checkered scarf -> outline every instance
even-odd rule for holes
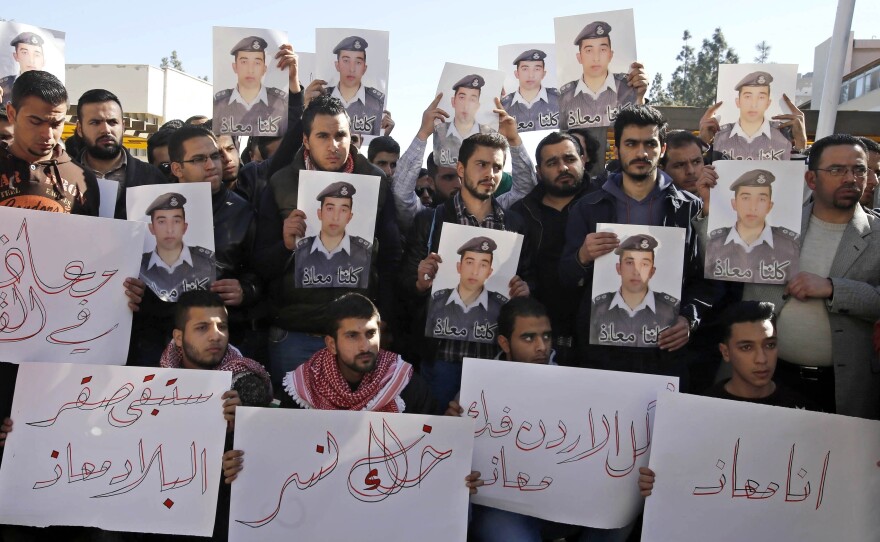
[[[380,350],[375,369],[365,375],[355,391],[352,391],[350,386],[339,371],[336,356],[324,347],[295,370],[287,373],[283,380],[285,390],[301,407],[322,410],[338,410],[392,412],[404,412],[405,405],[400,396],[401,391],[408,385],[413,373],[413,367],[391,351]]]
[[[214,370],[229,371],[233,373],[233,381],[247,373],[252,373],[259,377],[265,384],[271,398],[272,394],[272,387],[269,375],[265,368],[257,362],[251,359],[244,357],[238,349],[228,344],[226,353],[220,363]],[[181,368],[183,359],[182,354],[182,349],[176,345],[172,340],[164,351],[160,360],[160,367],[165,368]]]
[[[343,166],[342,170],[338,171],[341,173],[353,173],[354,169],[354,160],[353,156],[351,152],[349,152],[348,156]],[[310,152],[308,149],[304,149],[304,159],[305,165],[307,170],[319,171],[319,169],[312,161],[310,156]]]

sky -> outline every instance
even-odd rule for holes
[[[560,0],[550,3],[534,1],[478,2],[471,0],[447,0],[443,2],[396,1],[358,2],[342,0],[327,3],[287,0],[188,2],[161,0],[113,3],[84,0],[72,3],[53,0],[46,2],[6,2],[0,18],[67,32],[67,64],[158,64],[175,49],[187,74],[212,77],[211,26],[236,26],[286,30],[294,50],[315,51],[315,28],[349,27],[390,31],[390,73],[387,105],[397,124],[392,134],[405,148],[419,127],[422,112],[433,98],[445,61],[497,69],[497,46],[511,43],[554,42],[554,17],[619,9],[634,8],[638,58],[645,66],[650,80],[659,71],[668,82],[686,28],[694,37],[690,44],[696,48],[719,26],[742,62],[751,62],[756,54],[755,45],[764,39],[771,45],[770,62],[798,64],[801,74],[813,70],[814,47],[831,36],[837,7],[832,0],[742,0],[735,2],[664,2],[633,0],[604,7],[599,2]],[[856,39],[880,38],[880,1],[857,0],[852,28]]]

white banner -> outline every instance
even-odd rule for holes
[[[3,260],[0,272],[0,362],[62,362],[124,365],[127,356],[132,318],[123,284],[126,277],[138,277],[140,255],[146,228],[139,223],[6,207],[0,214],[0,254]]]
[[[855,541],[880,540],[880,518],[875,510],[880,498],[880,422],[876,421],[710,398],[662,393],[658,399],[654,443],[649,464],[657,476],[652,494],[646,500],[642,541],[706,541],[723,542],[796,540],[800,542]]]
[[[210,536],[214,525],[226,424],[222,412],[221,394],[231,386],[231,372],[67,364],[25,364],[19,366],[11,417],[15,427],[7,438],[0,478],[0,523],[31,526],[68,525],[91,526],[110,530]]]
[[[461,401],[465,416],[476,421],[473,469],[481,472],[485,484],[472,500],[476,503],[557,522],[608,529],[622,527],[632,522],[640,512],[642,504],[637,482],[639,467],[646,465],[650,448],[654,405],[658,391],[678,388],[678,377],[671,377],[500,361],[465,358],[462,378]]]
[[[260,409],[239,407],[236,413],[235,449],[244,451],[244,467],[232,486],[229,541],[303,540],[324,541],[417,539],[422,542],[444,542],[466,539],[469,494],[464,479],[469,474],[473,442],[471,421],[465,419],[409,414],[387,414],[368,412]]]

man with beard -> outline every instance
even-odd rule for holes
[[[507,292],[500,292],[509,298],[529,296],[532,260],[535,250],[532,235],[521,215],[503,207],[493,195],[500,184],[508,142],[501,133],[487,134],[476,134],[465,139],[460,150],[457,172],[462,181],[462,189],[443,204],[433,209],[426,209],[417,215],[409,235],[400,282],[406,293],[420,315],[425,315],[431,298],[431,290],[442,260],[438,253],[443,224],[448,223],[516,232],[524,236],[516,275],[509,282]],[[460,385],[463,357],[490,358],[495,355],[496,346],[490,343],[447,339],[430,339],[431,343],[419,348],[418,352],[423,353],[421,371],[439,402],[446,405],[454,396]],[[501,126],[502,133],[516,134],[515,120],[507,116]],[[418,323],[424,325],[421,316]]]
[[[557,361],[564,365],[572,363],[574,354],[575,319],[582,292],[582,286],[567,288],[560,286],[558,268],[565,240],[565,231],[570,209],[576,201],[591,191],[590,180],[583,161],[584,151],[575,137],[567,133],[553,132],[543,139],[537,146],[535,155],[538,184],[528,195],[510,207],[525,218],[529,230],[535,233],[537,245],[536,281],[533,296],[546,306],[554,331],[554,346],[557,352]]]
[[[597,368],[635,372],[684,376],[681,357],[673,352],[684,347],[716,296],[713,286],[703,279],[703,260],[696,233],[690,222],[701,212],[702,203],[695,195],[677,189],[668,175],[658,169],[658,161],[664,155],[667,124],[661,113],[651,106],[635,106],[619,113],[614,125],[615,144],[622,171],[611,174],[601,188],[581,198],[571,209],[566,230],[566,240],[559,268],[561,282],[566,287],[585,286],[576,323],[579,334],[584,337],[590,328],[590,317],[594,263],[597,258],[617,249],[620,243],[615,233],[597,231],[597,223],[615,223],[680,227],[685,229],[685,255],[682,294],[678,319],[673,325],[660,334],[657,348],[593,345],[579,345],[582,358]]]
[[[877,214],[877,207],[875,194],[880,180],[880,144],[866,137],[857,138],[864,144],[867,150],[868,165],[868,175],[866,181],[865,189],[860,202],[865,209],[874,209],[874,213]],[[2,138],[2,128],[0,128],[0,138]]]
[[[423,113],[420,129],[406,151],[399,159],[392,187],[400,226],[404,229],[409,227],[417,213],[429,207],[420,201],[414,190],[419,176],[428,138],[433,133],[435,120],[443,121],[450,115],[438,107],[443,94],[439,93]],[[527,151],[516,129],[516,120],[502,109],[500,101],[496,99],[495,113],[499,115],[499,132],[507,138],[512,159],[512,172],[513,184],[510,191],[497,197],[497,201],[506,209],[525,196],[535,186],[536,181]],[[434,181],[435,189],[434,204],[439,205],[446,201],[455,191],[461,188],[460,178],[455,167],[441,166],[432,152],[428,158],[428,174]]]
[[[95,174],[98,179],[105,179],[118,182],[114,218],[126,219],[126,189],[135,186],[166,183],[167,179],[159,169],[135,158],[123,146],[123,110],[118,97],[106,89],[92,89],[84,93],[78,101],[77,108],[76,134],[82,138],[85,148],[78,159],[85,169]]]
[[[880,371],[872,345],[872,326],[880,317],[880,221],[859,204],[868,176],[868,160],[865,147],[858,139],[846,134],[837,134],[817,140],[810,149],[806,182],[813,191],[813,200],[803,208],[800,245],[799,272],[784,285],[746,284],[742,299],[773,302],[778,316],[779,356],[776,374],[777,380],[822,406],[822,411],[873,419],[880,419]]]

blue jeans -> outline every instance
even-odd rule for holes
[[[480,505],[473,505],[472,512],[471,533],[477,542],[541,542],[543,534],[552,532],[554,538],[566,536],[571,530],[576,532],[577,527],[572,528],[556,523],[525,515]],[[626,526],[618,529],[602,529],[583,527],[578,538],[578,542],[625,542],[634,526],[634,522]]]
[[[286,373],[294,370],[306,361],[316,352],[325,346],[323,337],[311,334],[289,331],[272,326],[269,331],[268,347],[269,361],[269,370],[272,383],[276,393],[283,393],[282,380]]]
[[[449,402],[454,399],[456,395],[460,390],[461,384],[462,366],[461,362],[455,363],[442,360],[434,360],[430,361],[423,361],[420,367],[420,373],[427,383],[431,392],[442,412],[445,410]]]

